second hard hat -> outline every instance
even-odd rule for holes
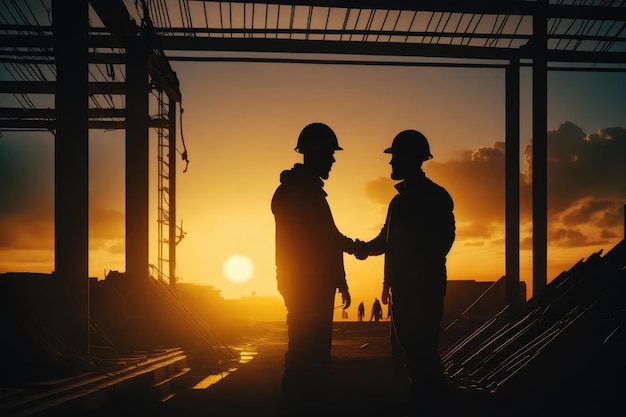
[[[421,157],[424,161],[433,158],[432,154],[430,153],[430,149],[428,141],[424,135],[420,132],[415,130],[409,129],[410,130],[405,130],[396,135],[390,147],[384,150],[385,153],[415,154]]]

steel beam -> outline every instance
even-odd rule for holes
[[[521,0],[496,1],[488,0],[474,0],[470,1],[458,0],[423,0],[411,2],[404,0],[273,0],[260,2],[256,0],[239,0],[231,3],[265,5],[304,6],[384,10],[398,10],[449,13],[467,13],[481,15],[534,15],[538,8],[537,2]],[[601,20],[613,20],[626,21],[626,7],[564,5],[550,4],[543,8],[545,15],[550,18],[592,19]]]
[[[17,94],[55,94],[57,91],[57,82],[53,81],[0,81],[0,93]],[[126,84],[123,82],[91,82],[87,84],[88,94],[104,94],[121,95],[126,94]]]
[[[21,119],[0,119],[0,131],[55,131],[56,127],[56,123],[54,119],[47,120]],[[121,130],[126,129],[127,124],[125,120],[88,120],[88,129],[113,130]],[[169,125],[169,120],[165,119],[151,119],[148,124],[149,128],[167,128]]]
[[[292,39],[240,38],[195,37],[154,35],[152,46],[168,51],[236,52],[324,54],[336,54],[418,57],[454,58],[459,59],[498,59],[507,60],[514,56],[532,59],[532,52],[530,48],[483,47],[479,46],[387,42],[341,41]],[[610,63],[623,64],[626,60],[626,52],[550,50],[546,50],[546,59],[551,62],[596,63]],[[0,35],[0,44],[26,47],[51,48],[51,43],[46,36],[26,35]],[[175,72],[170,69],[168,61],[153,55],[152,60],[158,60],[151,64],[151,76],[156,79],[167,80],[176,80]],[[111,36],[91,36],[90,47],[97,48],[124,48],[125,44]],[[122,59],[112,54],[91,54],[89,61],[93,63],[122,63]],[[607,36],[604,42],[621,42],[626,44],[626,39]],[[167,86],[180,94],[178,80]],[[561,38],[585,41],[587,37],[582,36],[565,37]],[[600,41],[600,37],[594,36],[593,41]],[[549,39],[559,39],[562,37],[554,36]],[[504,35],[503,39],[510,39]]]

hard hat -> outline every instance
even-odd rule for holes
[[[418,154],[424,161],[433,158],[432,154],[430,152],[429,144],[425,136],[421,132],[410,129],[409,130],[405,130],[396,135],[392,143],[392,146],[384,150],[384,153]]]
[[[343,150],[343,148],[339,147],[336,135],[330,127],[323,123],[316,122],[308,125],[302,130],[298,138],[295,150],[301,153],[316,149],[317,150]]]

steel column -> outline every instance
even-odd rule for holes
[[[532,205],[533,227],[533,296],[540,294],[547,284],[547,134],[547,17],[546,8],[548,0],[540,0],[538,3],[537,12],[533,17],[533,65],[532,69],[533,81],[533,129],[532,152]]]
[[[62,0],[52,2],[54,50],[56,69],[55,115],[56,119],[55,152],[55,276],[60,282],[59,306],[64,318],[60,330],[67,342],[81,354],[88,352],[88,230],[89,226],[88,209],[89,205],[88,100],[88,1],[82,0],[70,3]]]
[[[150,51],[148,42],[143,36],[129,37],[126,53],[126,84],[127,88],[126,103],[127,116],[126,123],[126,274],[132,278],[148,278],[149,252],[149,152],[149,108],[148,104],[149,92],[148,58]]]
[[[506,82],[506,130],[505,153],[505,234],[506,304],[517,306],[520,302],[519,268],[520,264],[520,230],[519,224],[520,220],[520,165],[519,161],[520,129],[519,116],[520,108],[520,60],[516,58],[511,61],[505,72]]]

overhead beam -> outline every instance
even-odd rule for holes
[[[418,2],[408,2],[404,0],[323,0],[310,1],[300,0],[273,0],[260,2],[256,0],[239,0],[232,3],[264,5],[305,6],[323,7],[388,10],[426,12],[485,14],[490,15],[505,15],[532,16],[536,11],[536,5],[530,1],[519,1],[495,2],[491,0],[454,1],[438,0],[422,0]],[[622,6],[613,7],[608,6],[550,4],[545,7],[547,18],[589,19],[593,20],[626,21],[626,9]],[[119,1],[111,2],[104,0],[89,0],[93,8],[107,27],[116,32],[120,31],[129,35],[137,30],[137,25],[127,13],[123,13],[119,8]],[[3,30],[15,31],[51,32],[52,28],[48,26],[36,25],[4,25]],[[106,10],[112,6],[114,10]]]
[[[57,123],[53,120],[37,120],[29,119],[25,120],[9,119],[0,119],[0,131],[54,131]],[[88,123],[88,128],[98,130],[122,130],[126,129],[127,124],[125,120],[90,120]],[[168,128],[169,124],[169,120],[165,119],[151,119],[148,123],[149,128]]]
[[[132,19],[122,0],[89,0],[92,7],[102,22],[109,31],[120,40],[124,40],[124,38],[135,36],[139,33],[139,28],[135,21]]]
[[[55,110],[50,108],[43,109],[39,108],[0,108],[2,116],[0,116],[3,119],[50,119],[55,118]],[[90,108],[88,111],[88,116],[90,119],[97,118],[124,118],[126,114],[124,108]]]
[[[184,37],[159,37],[159,43],[164,50],[179,51],[234,52],[324,54],[393,56],[414,57],[427,57],[469,59],[485,59],[508,60],[517,55],[522,58],[532,58],[532,51],[518,48],[489,48],[459,45],[419,44],[384,42],[309,40],[277,39]],[[604,63],[626,63],[626,52],[547,51],[549,61]]]
[[[404,0],[291,0],[272,0],[260,2],[255,0],[238,0],[230,3],[255,4],[266,4],[290,6],[309,6],[342,8],[421,11],[444,12],[474,13],[487,14],[528,14],[532,13],[532,6],[528,5],[528,1],[515,0],[511,0],[504,2],[499,2],[487,0],[472,0],[471,2],[460,0],[455,1],[447,0],[423,0],[411,2]]]
[[[55,94],[57,90],[55,81],[0,81],[0,93],[17,94]],[[103,94],[122,95],[126,93],[126,84],[123,82],[90,82],[88,85],[88,94]]]
[[[240,52],[279,53],[302,53],[398,56],[429,57],[439,57],[465,59],[508,59],[517,53],[522,58],[530,58],[530,52],[525,48],[503,48],[475,46],[386,42],[341,41],[292,39],[246,38],[234,38],[167,36],[155,36],[152,45],[165,51]],[[626,52],[549,50],[546,51],[548,62],[597,63],[626,63]],[[171,92],[180,93],[176,75],[167,61],[176,60],[177,57],[161,58],[157,55],[152,55],[150,65],[151,77],[167,85],[171,84]],[[17,47],[51,48],[51,40],[44,36],[26,35],[0,35],[0,43]],[[123,48],[125,45],[111,36],[90,36],[90,48]],[[116,57],[117,54],[93,53],[89,55],[89,63],[123,63],[123,58]],[[604,37],[604,42],[620,42],[626,44],[626,38]],[[586,40],[588,37],[580,36],[571,39]],[[593,40],[598,41],[602,38],[594,36]],[[500,37],[495,34],[492,38]],[[554,39],[561,38],[555,35]]]
[[[342,8],[389,10],[399,10],[433,12],[466,13],[485,15],[534,15],[537,11],[537,2],[521,0],[496,1],[490,0],[423,0],[417,1],[395,0],[274,0],[260,2],[256,0],[238,0],[230,3],[253,4],[268,4],[291,6],[308,6]],[[551,4],[544,8],[548,18],[563,18],[609,20],[626,20],[626,7],[563,5]]]

